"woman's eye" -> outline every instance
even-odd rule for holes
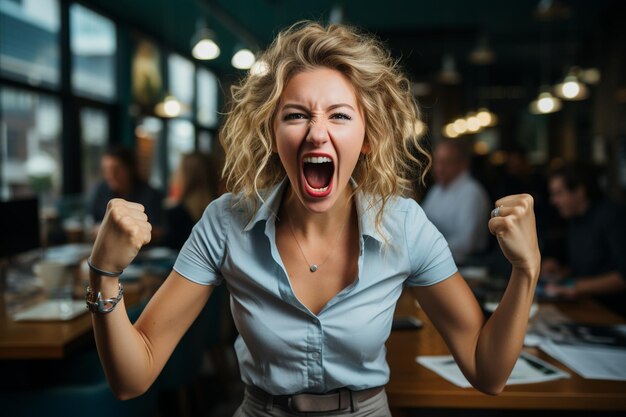
[[[306,117],[306,115],[302,113],[291,113],[284,116],[284,120],[288,121],[290,120],[294,120],[305,119]]]
[[[333,118],[347,120],[351,120],[351,117],[348,115],[344,113],[336,113],[331,116],[331,118]]]

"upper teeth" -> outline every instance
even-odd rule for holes
[[[330,158],[321,156],[322,157],[305,157],[304,160],[305,163],[321,163],[332,162],[332,160]]]

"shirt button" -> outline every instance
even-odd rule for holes
[[[313,352],[312,354],[312,358],[316,360],[318,360],[320,358],[320,354],[317,352]]]

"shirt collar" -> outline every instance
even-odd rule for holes
[[[380,232],[376,229],[376,215],[380,207],[380,200],[363,194],[362,190],[357,190],[355,196],[355,200],[361,235],[371,237],[382,243],[389,239],[390,236],[386,228],[381,223]],[[282,196],[288,184],[288,177],[286,177],[271,188],[251,220],[244,229],[245,232],[250,231],[259,221],[267,221],[271,218],[276,218],[280,207]],[[357,183],[351,178],[350,183],[353,188],[357,188]]]

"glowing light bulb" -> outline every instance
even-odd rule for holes
[[[170,96],[166,97],[163,104],[164,113],[171,117],[175,117],[180,114],[181,110],[181,105],[179,101],[173,96]]]
[[[579,83],[574,81],[569,81],[565,83],[564,83],[562,87],[562,92],[564,97],[569,98],[574,98],[579,94],[581,89],[580,88]]]
[[[477,116],[473,115],[469,115],[467,119],[467,129],[468,131],[473,133],[478,132],[481,128],[482,127],[480,122]]]
[[[256,59],[253,53],[248,49],[243,48],[237,51],[233,56],[231,60],[231,64],[238,69],[247,69],[251,68],[254,63]]]
[[[476,116],[479,121],[479,122],[482,127],[486,127],[491,125],[493,121],[493,119],[492,115],[488,110],[483,108],[484,109],[479,109],[479,110]]]
[[[543,114],[552,113],[560,110],[561,106],[561,101],[557,98],[553,97],[549,92],[542,92],[535,101],[530,104],[530,111],[535,114]]]
[[[415,122],[414,131],[416,136],[422,136],[426,131],[426,127],[425,123],[420,120],[418,120]]]
[[[262,76],[266,75],[269,71],[269,67],[268,65],[265,61],[259,60],[258,59],[250,68],[250,74],[256,76]]]
[[[443,132],[444,136],[445,136],[449,138],[454,138],[458,137],[458,134],[455,129],[453,123],[450,123],[446,125]]]
[[[467,122],[462,118],[461,118],[454,120],[453,127],[457,134],[462,134],[466,132],[467,130]]]
[[[547,113],[551,112],[554,108],[555,107],[554,100],[552,97],[544,97],[539,99],[537,103],[539,110],[543,113]]]
[[[192,54],[196,59],[203,60],[211,60],[217,58],[220,54],[220,49],[214,40],[206,37],[199,40],[193,48],[192,50]]]
[[[574,75],[569,75],[564,79],[563,83],[557,84],[555,87],[555,93],[559,96],[567,100],[582,100],[588,97],[588,89],[586,85],[579,82],[578,78]]]

